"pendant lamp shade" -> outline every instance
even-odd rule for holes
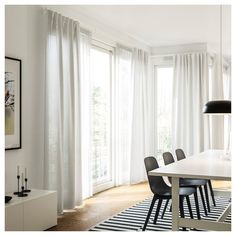
[[[217,115],[222,114],[227,114],[231,113],[231,101],[229,100],[213,100],[215,101],[210,101],[206,103],[203,109],[203,113],[208,114],[213,114]]]

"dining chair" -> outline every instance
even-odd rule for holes
[[[152,176],[147,173],[150,171],[159,168],[158,162],[157,161],[155,157],[151,156],[144,158],[144,162],[147,175],[150,188],[153,194],[154,194],[151,203],[142,231],[145,231],[147,225],[154,206],[156,201],[158,200],[158,202],[154,219],[154,224],[156,224],[159,213],[163,200],[167,200],[168,201],[172,198],[171,191],[171,187],[166,184],[161,176]],[[180,214],[184,219],[184,211],[183,202],[185,197],[186,199],[189,211],[190,217],[193,218],[193,216],[190,202],[189,197],[190,195],[194,194],[194,198],[196,202],[197,200],[196,190],[195,188],[187,187],[180,187],[179,189],[180,203],[179,208],[180,206]]]
[[[207,215],[207,211],[205,202],[203,193],[202,186],[204,186],[208,183],[207,182],[206,180],[196,179],[180,178],[179,183],[181,187],[192,187],[196,189],[196,195],[197,193],[197,189],[199,189],[200,194],[204,210],[205,214],[206,215]],[[164,154],[163,152],[163,157],[165,165],[168,165],[175,162],[173,155],[169,152],[165,152]],[[199,204],[197,204],[196,207],[197,211],[198,219],[201,219],[199,207]],[[169,176],[169,181],[171,184],[171,179]]]
[[[186,158],[186,156],[183,150],[181,149],[177,149],[175,150],[176,156],[178,161]],[[216,204],[213,190],[211,180],[207,180],[207,181],[211,195],[212,199],[213,205],[216,206]],[[209,200],[208,191],[207,184],[204,185],[204,190],[207,202],[208,211],[210,212],[210,204]]]

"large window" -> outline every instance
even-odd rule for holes
[[[101,191],[111,186],[112,181],[112,169],[111,146],[111,87],[112,65],[112,52],[108,50],[102,49],[98,47],[93,47],[91,50],[91,117],[91,124],[92,146],[92,168],[93,174],[94,192]]]
[[[170,151],[172,147],[171,138],[171,125],[172,103],[172,94],[173,72],[173,67],[160,67],[156,66],[155,69],[155,75],[156,93],[155,91],[156,97],[155,102],[156,112],[156,116],[155,120],[156,126],[156,133],[155,137],[156,139],[155,143],[157,148],[157,157],[160,161],[162,158],[162,153],[166,151]]]

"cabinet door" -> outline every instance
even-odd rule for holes
[[[24,203],[24,230],[27,231],[36,231],[45,230],[57,224],[57,197],[56,193],[52,193],[35,199],[30,200]]]
[[[8,207],[5,208],[5,230],[8,231],[22,231],[23,229],[23,204],[15,204],[17,205],[12,205]]]

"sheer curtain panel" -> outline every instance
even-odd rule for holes
[[[82,203],[84,188],[83,190],[82,166],[85,164],[82,162],[81,149],[81,74],[86,75],[85,71],[80,69],[85,65],[81,63],[81,51],[87,52],[86,46],[81,48],[80,36],[81,36],[79,23],[50,10],[45,10],[44,16],[46,20],[46,70],[45,93],[45,175],[45,188],[57,191],[58,201],[58,212],[62,213],[64,209],[71,209]],[[89,196],[89,191],[84,195]],[[82,151],[86,154],[86,149]],[[87,41],[83,39],[83,42]]]
[[[173,91],[172,116],[172,149],[181,148],[189,155],[203,151],[210,148],[209,116],[203,114],[202,111],[204,105],[209,99],[209,89],[208,66],[208,57],[207,53],[191,53],[193,54],[174,55],[174,68]]]
[[[91,130],[90,123],[91,116],[90,111],[91,104],[90,93],[91,89],[90,68],[90,62],[91,58],[90,54],[91,46],[91,33],[82,29],[80,36],[80,63],[81,87],[80,91],[81,99],[81,154],[82,169],[81,167],[82,177],[82,199],[88,198],[88,197],[92,196],[93,191],[92,176],[92,161],[91,154],[92,156],[91,149],[91,135],[89,131]],[[81,190],[79,187],[77,187],[78,195]],[[77,178],[80,179],[80,176]]]
[[[132,51],[125,48],[121,46],[117,46],[116,51],[116,75],[114,83],[114,139],[113,139],[115,166],[115,185],[117,186],[130,183],[130,164],[131,142],[132,121],[133,93],[133,89],[132,66]]]
[[[153,149],[154,125],[154,121],[153,117],[154,113],[153,104],[153,86],[152,81],[148,75],[148,54],[142,50],[138,49],[129,50],[119,45],[116,49],[116,78],[114,86],[114,137],[115,171],[115,180],[116,185],[129,184],[134,184],[146,180],[146,175],[144,165],[144,158],[149,155],[153,155],[154,151]]]
[[[150,101],[151,99],[150,85],[148,77],[148,54],[140,49],[133,49],[132,64],[133,93],[132,116],[132,121],[131,128],[132,126],[131,137],[131,144],[130,175],[130,183],[133,184],[141,182],[146,179],[146,174],[144,166],[144,157],[150,155],[150,133],[152,129],[150,125],[150,113],[152,109]]]

